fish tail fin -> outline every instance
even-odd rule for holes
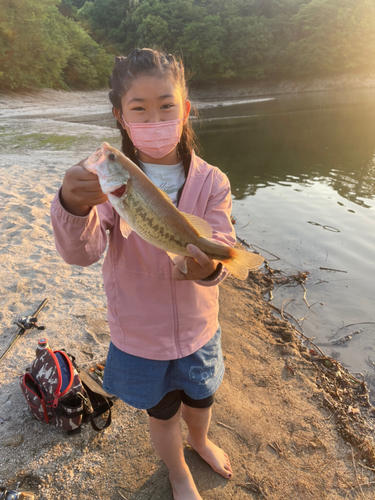
[[[265,259],[261,255],[245,250],[234,248],[231,251],[231,258],[223,262],[223,264],[226,268],[232,275],[238,279],[243,280],[247,278],[249,271],[257,268],[263,263]]]

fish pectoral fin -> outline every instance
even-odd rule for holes
[[[121,233],[124,238],[128,238],[132,231],[132,229],[130,226],[124,219],[120,218],[120,229]]]
[[[208,238],[212,237],[212,228],[210,224],[205,220],[200,217],[194,215],[181,212],[188,220],[194,227],[199,233],[199,235]]]
[[[187,266],[186,261],[187,257],[176,254],[174,254],[170,252],[166,252],[171,259],[178,268],[182,273],[187,274]]]

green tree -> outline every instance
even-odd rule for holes
[[[126,42],[123,48],[125,51],[130,50],[135,46],[155,45],[164,47],[166,51],[174,51],[182,33],[189,24],[206,17],[207,13],[204,8],[197,6],[195,0],[145,0],[140,3],[129,16],[126,28],[137,35],[127,36]],[[157,31],[158,24],[163,33],[164,39],[160,42],[161,36]],[[147,28],[154,30],[152,36],[147,34]]]
[[[226,53],[225,40],[227,32],[220,24],[220,16],[207,16],[200,21],[191,22],[184,30],[176,45],[176,49],[182,52],[185,62],[193,73],[195,79],[203,80],[220,78],[230,70],[230,62]],[[231,72],[228,76],[232,76]]]
[[[112,70],[114,59],[113,55],[108,55],[102,47],[91,39],[89,35],[76,23],[68,21],[67,31],[69,43],[69,55],[65,66],[63,69],[63,80],[65,84],[72,88],[89,89],[102,88],[108,85],[109,76]]]
[[[2,6],[0,21],[0,85],[2,89],[15,89],[45,87],[59,88],[68,86],[91,88],[96,88],[107,84],[113,61],[113,56],[107,55],[101,47],[93,41],[83,29],[72,20],[62,16],[57,7],[59,1],[51,0],[4,0]]]
[[[61,16],[56,7],[58,2],[54,0],[2,0],[0,24],[0,86],[4,89],[8,88],[37,87],[57,87],[61,85],[61,71],[67,62],[68,44],[63,26],[59,17]]]
[[[138,27],[137,32],[140,47],[157,47],[164,48],[170,44],[168,44],[169,34],[169,27],[167,21],[163,19],[159,16],[148,15],[142,22]]]
[[[79,9],[83,7],[85,0],[61,0],[61,2],[59,6],[59,11],[66,17],[72,18],[76,20],[77,20],[77,14]]]
[[[106,84],[114,59],[105,53],[127,53],[136,46],[156,47],[182,55],[186,65],[195,80],[207,81],[232,78],[241,79],[326,75],[341,73],[373,71],[375,63],[375,0],[86,0],[39,0],[1,0],[0,19],[0,85],[4,88],[15,88],[45,86],[54,87],[69,86],[92,88]]]
[[[272,53],[274,38],[270,25],[266,18],[253,17],[249,18],[230,18],[227,23],[229,35],[227,51],[231,62],[231,68],[234,75],[243,78],[264,78],[269,67],[268,62]]]
[[[362,71],[374,69],[375,42],[375,0],[357,0],[353,2],[349,0],[312,0],[309,4],[303,5],[292,19],[292,39],[285,49],[285,62],[292,67],[293,75],[325,75],[353,70]]]
[[[103,43],[116,45],[118,46],[124,43],[126,38],[126,21],[130,13],[131,5],[130,0],[96,0],[94,1],[86,1],[83,6],[78,12],[77,16],[95,40]]]

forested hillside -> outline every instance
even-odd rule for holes
[[[0,0],[0,89],[9,89],[41,87],[66,88],[98,88],[106,86],[115,54],[124,54],[136,46],[158,47],[181,55],[194,81],[273,79],[371,72],[375,70],[375,0],[91,0]]]

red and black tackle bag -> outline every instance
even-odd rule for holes
[[[80,371],[73,356],[69,355],[63,350],[53,351],[48,348],[43,350],[27,369],[20,382],[21,389],[32,413],[40,422],[49,423],[66,431],[70,434],[80,432],[80,428],[83,421],[90,420],[93,427],[96,431],[102,430],[110,425],[111,419],[112,396],[104,391],[96,381],[92,381],[90,376],[91,387],[86,390],[85,383],[81,380]],[[99,427],[94,423],[94,418],[108,411],[108,417],[103,427]],[[89,374],[85,373],[85,380]]]

